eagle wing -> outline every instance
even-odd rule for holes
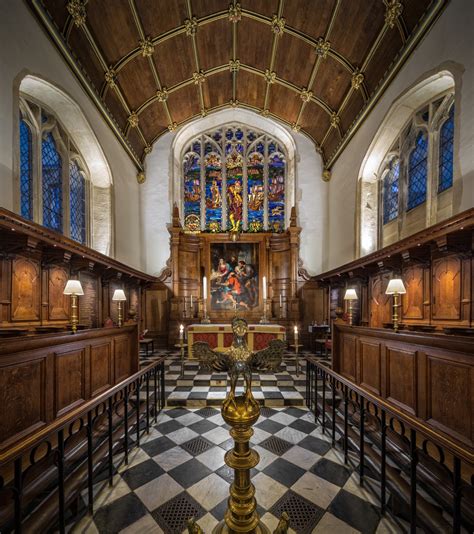
[[[252,354],[248,363],[253,371],[263,371],[267,370],[274,371],[279,368],[283,357],[283,352],[287,344],[281,340],[275,339],[271,340],[268,347]]]
[[[227,372],[229,368],[227,354],[212,350],[207,342],[194,342],[192,346],[193,356],[200,361],[202,367],[222,372]]]

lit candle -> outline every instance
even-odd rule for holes
[[[182,340],[183,338],[184,330],[184,326],[185,325],[181,324],[179,330],[179,339]]]
[[[279,307],[282,308],[282,296],[280,293],[279,298]]]
[[[207,297],[207,279],[205,275],[203,278],[203,298],[206,299]]]
[[[295,346],[296,345],[298,344],[298,328],[295,324],[294,329]]]
[[[267,298],[267,285],[266,276],[263,276],[263,299],[266,300]]]

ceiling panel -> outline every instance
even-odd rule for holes
[[[362,95],[360,91],[353,91],[346,105],[343,110],[340,114],[342,131],[346,132],[362,107],[364,102]]]
[[[320,37],[324,37],[337,0],[291,0],[291,2],[286,2],[283,13],[287,25],[292,27],[316,39]],[[356,0],[352,0],[358,3],[360,3]]]
[[[183,24],[185,19],[188,18],[186,4],[186,0],[135,0],[140,19],[146,35],[155,37],[163,34]]]
[[[228,104],[232,98],[232,74],[228,71],[224,71],[210,76],[202,86],[205,97],[205,105],[206,109]]]
[[[196,34],[196,39],[198,47],[200,64],[202,69],[207,70],[220,65],[228,64],[232,56],[232,26],[226,19],[222,19],[210,24],[206,24],[199,28]]]
[[[179,90],[170,94],[167,103],[171,111],[173,121],[179,124],[180,123],[200,112],[200,107],[198,95],[198,86],[191,84]]]
[[[279,84],[274,84],[270,86],[269,95],[269,103],[268,107],[269,111],[291,124],[296,121],[300,109],[302,104],[302,100],[298,94]]]
[[[136,109],[147,100],[155,95],[156,91],[156,87],[148,58],[144,58],[140,56],[129,62],[120,71],[117,77],[117,80],[132,111]]]
[[[262,76],[247,72],[241,69],[238,74],[237,83],[237,99],[241,102],[247,103],[251,106],[261,109],[263,108],[264,103],[266,84]]]
[[[149,142],[158,134],[156,132],[167,131],[168,123],[168,118],[163,103],[155,101],[148,106],[140,115],[139,119],[139,123],[148,142]]]
[[[242,63],[252,66],[264,71],[270,66],[271,54],[273,35],[269,26],[244,17],[238,25],[237,32],[237,37],[238,57]]]
[[[192,46],[192,40],[184,34],[180,34],[174,38],[167,40],[155,47],[154,56],[155,62],[160,78],[162,84],[168,88],[185,80],[191,78],[196,68]]]
[[[319,106],[312,102],[308,102],[305,106],[299,123],[304,131],[307,131],[314,140],[318,141],[323,138],[330,124],[328,114]]]
[[[274,70],[279,78],[287,80],[301,88],[307,87],[311,74],[313,66],[317,57],[310,45],[298,38],[285,34],[279,41],[276,56]]]
[[[331,57],[327,57],[324,61],[323,68],[318,69],[316,79],[313,85],[313,90],[314,94],[327,103],[332,110],[337,110],[349,89],[351,82],[351,75],[347,69],[337,61]]]

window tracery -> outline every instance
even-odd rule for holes
[[[265,231],[280,232],[285,229],[286,154],[279,142],[264,132],[237,125],[229,125],[203,133],[191,141],[187,146],[182,157],[184,225],[187,230],[218,232],[225,231],[238,232],[243,231],[256,232]]]

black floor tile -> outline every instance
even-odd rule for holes
[[[134,493],[130,493],[113,501],[113,502],[100,508],[94,515],[94,521],[97,528],[102,534],[116,534],[142,517],[147,514],[147,509],[140,500]]]
[[[269,418],[278,413],[279,412],[269,407],[262,407],[260,411],[262,416],[268,418]]]
[[[148,455],[152,457],[162,453],[176,446],[174,442],[165,436],[156,439],[148,442],[141,445],[141,447]]]
[[[185,488],[188,488],[213,472],[203,464],[194,458],[171,470],[168,474],[174,478],[179,484]]]
[[[150,481],[161,476],[165,471],[153,460],[152,459],[142,462],[135,466],[128,468],[122,475],[122,477],[131,489],[135,490]]]
[[[219,521],[223,521],[225,513],[227,509],[228,503],[228,498],[226,498],[213,508],[210,513]]]
[[[194,423],[187,428],[189,428],[199,434],[204,434],[204,433],[217,427],[218,425],[215,424],[205,419],[201,420]]]
[[[332,483],[341,487],[344,485],[351,474],[351,471],[347,468],[343,466],[324,458],[320,459],[310,470],[314,474]]]
[[[223,465],[223,466],[219,468],[216,472],[216,473],[229,483],[233,483],[234,481],[234,470],[226,465]]]
[[[201,417],[208,418],[212,417],[217,414],[220,413],[219,410],[215,409],[211,407],[205,407],[193,412],[197,415]]]
[[[315,430],[315,424],[304,420],[298,419],[297,420],[292,422],[289,426],[304,433],[309,434]]]
[[[220,444],[219,443],[219,447],[220,447],[227,451],[233,448],[234,446],[234,440],[231,438],[227,440]]]
[[[286,426],[270,419],[266,419],[256,424],[255,427],[259,428],[263,430],[272,434],[275,434],[280,430]]]
[[[191,392],[188,398],[190,400],[206,400],[207,398],[208,393],[206,392]]]
[[[157,430],[164,435],[165,435],[180,429],[184,427],[185,426],[175,420],[170,420],[172,421],[167,421],[156,426]],[[186,410],[182,409],[181,411],[181,415],[186,415],[184,414],[190,413]],[[179,415],[175,415],[176,418]]]
[[[331,447],[330,443],[312,436],[308,436],[298,443],[298,445],[307,449],[313,452],[322,456],[328,452]]]
[[[380,518],[379,510],[372,504],[342,489],[336,496],[330,505],[328,509],[331,513],[354,528],[366,534],[370,534],[376,531]]]
[[[278,458],[263,470],[264,473],[289,488],[305,473],[305,470],[281,458]]]
[[[301,409],[294,407],[290,407],[282,411],[285,413],[291,416],[299,418],[308,413],[309,412],[305,409]]]
[[[182,408],[176,408],[171,410],[166,411],[166,415],[172,418],[176,418],[186,414],[190,412],[186,409]]]

